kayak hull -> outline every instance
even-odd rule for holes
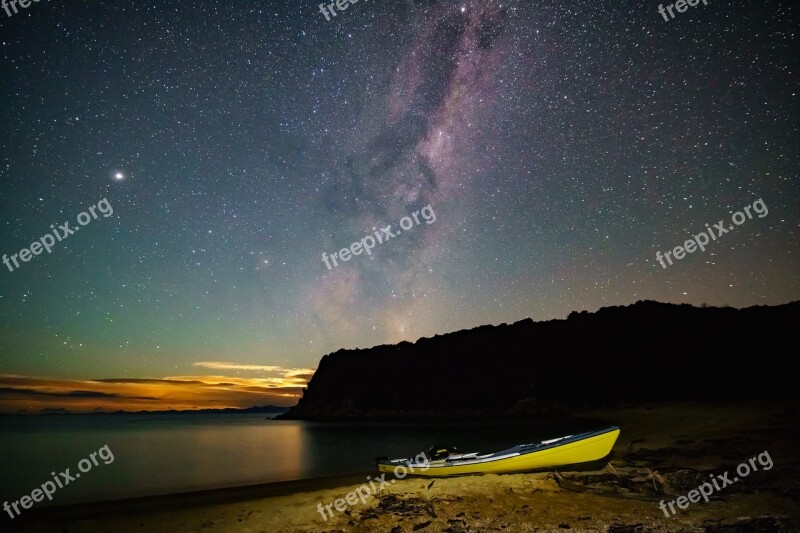
[[[524,445],[488,455],[466,454],[475,456],[468,459],[423,461],[405,459],[393,460],[382,460],[377,463],[379,471],[387,473],[402,473],[401,477],[408,475],[431,477],[441,477],[458,475],[519,472],[551,468],[595,461],[606,457],[611,451],[620,433],[620,428],[612,427],[604,430],[556,439],[536,445]]]

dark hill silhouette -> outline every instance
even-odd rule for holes
[[[510,325],[486,326],[418,340],[360,350],[341,350],[323,357],[297,406],[278,418],[303,419],[410,417],[449,415],[490,416],[552,412],[555,408],[660,401],[753,399],[797,395],[795,362],[800,354],[800,301],[778,306],[757,306],[744,309],[705,307],[642,301],[626,307],[607,307],[594,313],[572,312],[567,319],[534,323],[530,318]]]

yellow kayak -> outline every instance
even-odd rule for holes
[[[397,459],[379,458],[376,463],[380,472],[391,473],[400,478],[410,475],[436,477],[470,474],[520,472],[590,462],[604,458],[610,453],[620,433],[620,428],[613,426],[603,430],[561,437],[532,444],[524,444],[489,454],[469,453],[456,453],[446,448],[432,448],[427,454],[422,453],[411,459]]]

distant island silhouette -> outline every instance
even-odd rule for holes
[[[794,364],[800,352],[800,301],[774,306],[757,306],[741,309],[640,301],[632,305],[601,308],[596,312],[573,312],[566,319],[535,322],[528,318],[510,325],[484,326],[393,345],[383,345],[367,349],[341,350],[324,356],[298,404],[277,419],[313,419],[322,420],[474,416],[507,417],[556,413],[565,408],[598,407],[615,404],[666,401],[707,401],[789,397],[797,394]]]
[[[174,409],[165,410],[115,411],[73,411],[63,408],[49,408],[43,409],[32,415],[129,415],[198,414],[279,414],[287,412],[290,408],[271,405],[265,406],[257,406],[246,408],[209,408],[178,410]],[[31,413],[24,412],[22,413],[0,413],[0,416],[19,416],[21,415],[30,416]]]

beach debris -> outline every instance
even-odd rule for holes
[[[629,525],[619,524],[610,526],[607,531],[609,533],[647,533],[653,530],[645,527],[640,523],[636,524]]]
[[[412,527],[412,531],[417,531],[425,528],[429,526],[432,522],[433,521],[429,520],[428,521],[417,524]]]
[[[429,491],[434,484],[436,480],[433,480],[427,487],[427,488]]]
[[[445,530],[444,528],[444,533],[470,533],[472,530],[466,525],[466,521],[461,524],[453,524],[449,525]],[[457,521],[449,520],[448,522],[459,522]]]
[[[584,486],[570,481],[565,478],[558,472],[554,470],[554,476],[559,487],[568,490],[575,492],[587,492],[590,490]]]
[[[432,518],[437,518],[438,516],[434,508],[433,503],[414,497],[404,499],[392,494],[379,497],[379,502],[377,508],[377,512],[387,512],[395,516],[410,518],[422,517],[426,515]]]
[[[360,519],[362,522],[371,519],[376,519],[376,521],[379,517],[377,513],[372,509],[368,509],[360,514]]]
[[[676,493],[666,476],[657,471],[647,468],[644,472],[634,469],[624,474],[614,469],[613,474],[605,471],[576,473],[567,478],[555,470],[552,475],[559,487],[573,492],[593,494],[608,497],[634,499],[649,501],[666,494],[671,495]]]
[[[705,533],[731,533],[743,531],[776,532],[791,531],[795,531],[796,524],[792,524],[790,520],[785,517],[766,515],[755,517],[741,517],[731,520],[727,520],[721,519],[715,520],[707,519],[703,523]]]
[[[652,480],[653,484],[653,491],[659,491],[659,489],[656,485],[656,480],[660,483],[662,487],[667,483],[666,478],[657,471],[648,468],[648,476],[639,476],[631,479],[630,481],[637,482],[647,482]],[[664,492],[662,488],[662,492]]]
[[[432,503],[428,503],[428,504],[425,508],[426,513],[431,517],[433,518],[437,518],[438,516],[435,511],[434,507]]]

